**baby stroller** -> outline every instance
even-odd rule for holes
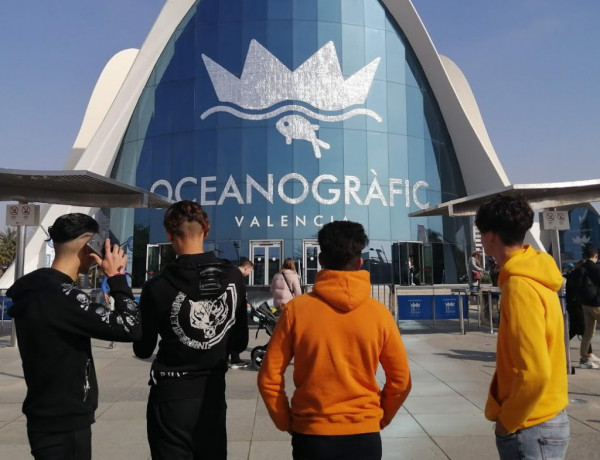
[[[251,305],[252,318],[258,325],[255,337],[258,337],[258,334],[261,329],[265,330],[269,336],[271,336],[275,327],[278,317],[278,313],[274,313],[269,306],[267,302],[263,302],[256,307]],[[251,365],[255,370],[259,370],[265,355],[268,343],[264,345],[254,347],[251,352]]]

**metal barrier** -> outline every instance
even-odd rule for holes
[[[7,311],[12,303],[8,297],[6,297],[6,289],[1,289],[0,292],[0,330],[4,330],[4,325],[5,319],[12,320],[11,318],[6,318],[8,315]]]
[[[467,295],[468,287],[464,285],[431,285],[414,287],[395,285],[394,289],[397,306],[395,310],[395,317],[397,321],[416,320],[431,320],[434,328],[438,320],[453,320],[458,319],[461,334],[466,334],[465,321],[465,315],[468,320],[468,299]]]
[[[493,286],[482,286],[480,290],[477,294],[479,298],[478,303],[478,325],[481,326],[481,313],[484,306],[482,302],[483,299],[486,299],[489,324],[490,328],[490,334],[494,334],[494,319],[493,315],[494,309],[494,299],[499,312],[500,299],[501,291],[499,287]],[[498,327],[499,325],[499,316],[498,318]]]

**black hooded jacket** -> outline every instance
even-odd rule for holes
[[[175,262],[168,264],[160,274],[146,283],[142,291],[140,302],[143,336],[141,341],[135,342],[133,347],[135,355],[141,358],[149,358],[154,351],[159,334],[161,339],[155,361],[152,366],[150,384],[156,386],[159,381],[169,380],[169,384],[160,385],[165,398],[184,398],[192,396],[195,386],[193,382],[194,377],[227,370],[227,356],[230,351],[239,352],[245,350],[248,342],[248,333],[245,286],[240,270],[229,261],[216,258],[213,252],[198,254],[179,256]]]
[[[581,302],[583,305],[595,307],[600,306],[600,264],[596,263],[588,259],[582,265],[580,269],[581,275],[581,285],[580,292]]]
[[[93,303],[88,295],[77,288],[70,276],[51,268],[42,268],[20,278],[6,293],[14,301],[9,313],[14,319],[27,389],[27,395],[23,404],[23,412],[27,416],[28,430],[54,432],[75,430],[87,427],[94,422],[94,413],[98,403],[98,388],[92,354],[90,338],[120,341],[132,341],[141,337],[140,318],[139,310],[125,276],[112,276],[108,281],[115,304],[115,310],[111,312],[105,305]]]

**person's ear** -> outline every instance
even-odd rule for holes
[[[359,257],[356,263],[356,270],[360,270],[363,265],[364,261],[362,257]]]
[[[166,231],[166,235],[169,242],[172,242],[173,240],[173,236],[170,232]]]

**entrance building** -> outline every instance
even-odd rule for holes
[[[292,257],[305,284],[312,284],[319,267],[317,233],[326,222],[345,219],[363,223],[371,242],[362,257],[374,283],[457,283],[465,274],[465,257],[472,245],[472,231],[468,218],[429,217],[409,218],[408,214],[453,199],[503,186],[508,182],[487,135],[470,88],[456,64],[437,53],[410,0],[168,0],[140,51],[117,55],[105,69],[87,108],[99,112],[93,121],[86,120],[68,164],[75,169],[87,169],[151,191],[175,201],[188,198],[201,204],[212,222],[205,248],[235,262],[245,256],[256,264],[249,284],[266,286],[285,258]],[[133,286],[139,286],[167,259],[166,238],[162,225],[163,210],[101,209],[99,220],[116,240],[131,242]],[[112,104],[97,104],[100,96]]]

